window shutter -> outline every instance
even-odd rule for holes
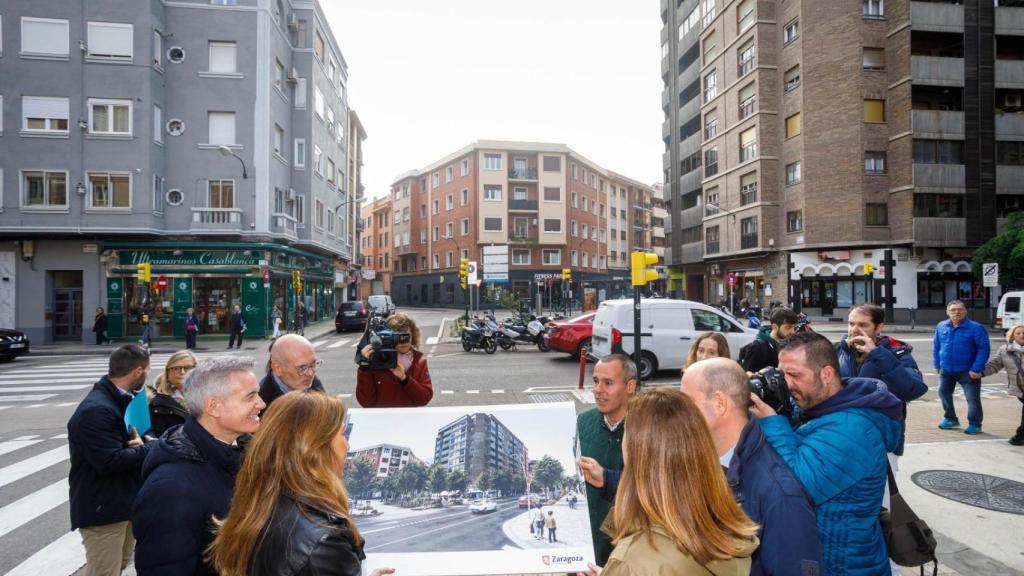
[[[232,42],[209,42],[209,71],[219,73],[235,73],[237,70],[236,61],[237,55],[236,44]]]
[[[131,25],[97,22],[89,22],[87,26],[88,50],[89,55],[94,56],[131,58],[133,54],[133,29]]]
[[[69,55],[69,49],[68,20],[21,19],[21,52],[36,54]]]
[[[791,116],[786,119],[786,136],[787,138],[795,136],[801,133],[801,115],[798,113]]]
[[[745,146],[752,143],[756,141],[756,128],[750,128],[740,134],[740,140],[741,146]]]
[[[885,122],[885,114],[884,110],[885,100],[880,100],[866,99],[864,102],[864,121],[871,123],[880,123]]]
[[[235,112],[209,112],[209,143],[212,144],[234,145],[236,143],[235,136]]]
[[[69,100],[65,98],[27,97],[22,97],[23,113],[23,117],[61,119],[67,120],[69,117]]]
[[[751,83],[742,88],[739,93],[739,102],[743,102],[755,94],[756,85],[755,83]]]

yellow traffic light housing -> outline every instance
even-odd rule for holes
[[[143,282],[147,283],[147,284],[151,282],[151,263],[140,263],[135,266],[137,267],[136,278]]]
[[[468,259],[462,258],[460,260],[459,277],[460,281],[460,285],[463,289],[467,288],[468,282]]]
[[[563,268],[562,271],[562,280],[566,282],[571,282],[572,280],[572,272],[570,268]]]
[[[658,271],[650,268],[658,263],[658,258],[657,254],[637,251],[631,254],[631,284],[634,286],[643,286],[650,282],[658,280]]]
[[[872,275],[875,269],[873,264],[871,263],[865,263],[863,267],[864,273],[866,275]]]

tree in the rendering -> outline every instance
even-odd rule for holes
[[[409,496],[421,493],[427,488],[427,481],[428,471],[426,466],[417,462],[412,462],[405,466],[399,471],[397,481],[399,490],[403,496]]]
[[[378,478],[375,483],[376,488],[381,491],[382,499],[386,502],[391,502],[398,496],[399,488],[397,475],[390,475],[383,478]]]
[[[564,470],[560,462],[548,455],[544,455],[536,464],[533,471],[533,476],[535,484],[547,490],[557,487],[563,475]]]
[[[485,471],[479,474],[474,482],[476,489],[486,491],[492,488],[492,475]]]
[[[527,482],[525,477],[521,474],[514,474],[512,477],[511,494],[525,494],[526,492]]]
[[[509,495],[513,493],[513,474],[505,469],[499,469],[493,473],[492,480],[492,487],[497,490],[501,491],[502,495]]]
[[[468,483],[466,476],[461,470],[457,470],[450,473],[448,477],[448,490],[451,491],[464,492]]]
[[[448,476],[447,471],[443,466],[435,464],[429,468],[427,479],[427,486],[432,494],[437,494],[445,490],[448,484]]]
[[[358,498],[366,492],[373,486],[376,475],[376,467],[373,461],[364,457],[360,457],[352,460],[346,467],[344,475],[344,482],[349,493],[355,502],[358,502]]]
[[[1011,286],[1019,278],[1024,277],[1024,212],[1014,212],[1009,214],[1006,223],[1001,232],[990,239],[976,250],[972,259],[972,271],[975,278],[983,277],[982,267],[984,263],[994,262],[999,264],[1000,272],[999,278],[1001,286]]]

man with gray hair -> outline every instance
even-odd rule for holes
[[[184,384],[184,394],[189,413],[185,423],[167,431],[148,455],[142,469],[143,485],[134,503],[132,514],[134,535],[137,540],[135,566],[139,576],[190,574],[204,575],[217,573],[202,558],[213,537],[213,518],[226,518],[234,490],[234,483],[240,466],[241,452],[250,435],[258,429],[261,410],[266,406],[260,396],[251,358],[222,356],[205,360],[189,373]]]

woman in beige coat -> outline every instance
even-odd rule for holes
[[[1002,370],[1006,371],[1008,393],[1018,399],[1022,404],[1021,422],[1013,436],[1009,439],[1009,443],[1016,446],[1024,445],[1024,324],[1008,329],[1006,337],[1007,343],[1000,347],[994,357],[985,366],[984,375],[989,376],[997,373]]]

